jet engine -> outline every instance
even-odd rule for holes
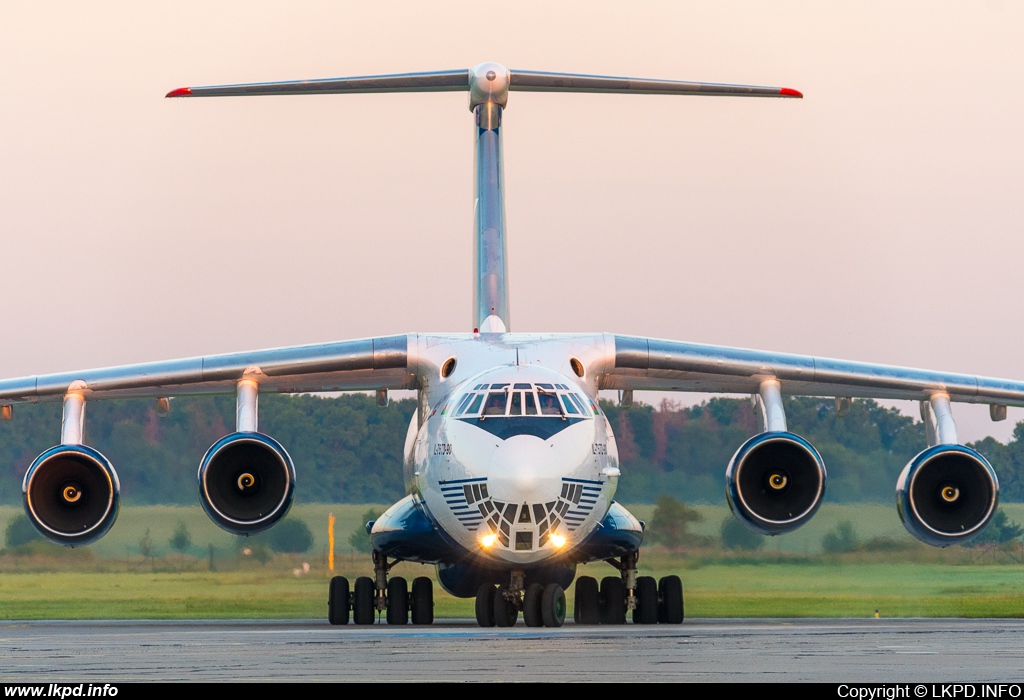
[[[731,460],[726,472],[726,489],[728,501],[733,514],[754,530],[767,535],[776,535],[792,531],[807,522],[814,514],[822,502],[826,481],[826,468],[818,452],[807,440],[793,433],[782,431],[764,432],[749,439],[739,448]]]
[[[907,530],[916,538],[930,545],[943,547],[968,541],[984,529],[995,513],[998,501],[998,482],[996,473],[988,461],[979,453],[962,445],[944,444],[931,447],[920,453],[907,464],[897,481],[896,502],[900,517]]]
[[[54,447],[42,453],[30,466],[23,481],[23,499],[26,512],[34,527],[51,542],[68,546],[83,546],[94,542],[107,533],[116,520],[119,504],[119,482],[115,471],[109,461],[98,451],[87,446],[66,444]]]
[[[269,436],[256,432],[236,432],[217,441],[208,451],[201,462],[198,474],[201,503],[211,519],[224,529],[235,534],[254,534],[273,526],[285,516],[291,505],[295,482],[295,470],[292,460],[282,445]]]

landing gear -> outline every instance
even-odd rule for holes
[[[412,584],[410,604],[412,624],[417,625],[430,625],[433,621],[433,595],[432,591],[433,581],[427,577],[417,577]]]
[[[632,612],[633,622],[637,624],[656,624],[659,620],[659,604],[657,583],[653,577],[646,576],[637,578],[637,586],[635,590],[636,606]]]
[[[561,627],[564,621],[566,610],[566,600],[564,590],[557,584],[542,585],[538,583],[532,583],[524,588],[524,571],[516,570],[511,573],[510,583],[496,586],[492,584],[483,584],[478,590],[475,602],[476,620],[481,627],[510,627],[515,625],[521,610],[527,627]]]
[[[476,594],[475,607],[476,618],[480,627],[491,627],[495,626],[494,606],[495,590],[495,585],[486,583],[481,585]]]
[[[683,588],[679,576],[666,576],[657,581],[651,576],[637,576],[638,552],[617,560],[611,559],[605,561],[620,571],[620,577],[609,576],[602,579],[599,588],[596,579],[584,576],[576,579],[574,619],[577,624],[625,624],[627,611],[632,610],[632,621],[636,624],[681,624],[684,619]]]
[[[360,577],[355,580],[352,595],[352,612],[353,622],[358,625],[369,625],[375,622],[375,588],[373,579],[366,577]]]
[[[344,625],[348,623],[350,609],[353,622],[358,625],[369,625],[374,623],[379,612],[385,612],[388,624],[397,625],[408,624],[410,611],[413,625],[428,625],[433,623],[433,581],[427,577],[419,577],[413,580],[411,595],[406,579],[401,577],[388,578],[387,574],[397,561],[389,563],[384,555],[373,552],[375,578],[362,577],[356,578],[350,594],[348,579],[340,576],[333,577],[329,583],[328,618],[331,625]]]
[[[613,577],[606,577],[601,581],[600,592],[600,623],[605,624],[624,624],[626,620],[626,588],[621,578]]]
[[[328,616],[329,623],[333,625],[348,625],[350,606],[349,582],[346,577],[337,576],[332,578],[329,585]]]
[[[544,626],[544,622],[541,611],[542,599],[545,587],[537,583],[533,583],[528,586],[525,592],[523,602],[523,615],[524,621],[527,627],[539,627]]]
[[[600,593],[597,580],[591,577],[584,576],[577,579],[575,587],[574,618],[574,623],[592,625],[599,624],[601,620]]]
[[[386,617],[388,625],[404,625],[408,623],[409,601],[409,594],[406,579],[402,577],[393,577],[386,583]]]
[[[684,620],[684,604],[683,587],[679,577],[674,575],[661,578],[658,587],[660,605],[658,622],[665,624],[681,624]]]
[[[545,627],[561,627],[565,619],[566,607],[566,601],[564,591],[558,584],[552,583],[544,587],[541,599],[541,616]]]
[[[502,584],[495,589],[494,596],[493,613],[495,625],[499,627],[510,627],[514,626],[518,618],[520,605],[516,605],[519,601],[515,598],[510,586]]]

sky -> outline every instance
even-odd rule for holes
[[[562,2],[558,3],[102,2],[7,2],[0,5],[0,229],[5,303],[0,304],[0,376],[7,377],[195,355],[407,332],[472,330],[472,119],[463,93],[164,100],[163,94],[180,86],[460,68],[492,60],[514,68],[784,86],[803,91],[805,100],[512,93],[504,118],[512,328],[518,331],[605,331],[1023,379],[1024,126],[1024,4],[1011,2]],[[1010,409],[1008,422],[990,423],[986,407],[955,406],[962,439],[1008,438],[1024,409]]]

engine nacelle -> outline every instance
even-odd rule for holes
[[[763,534],[774,535],[790,532],[807,522],[819,508],[823,498],[827,476],[825,466],[818,452],[807,440],[792,432],[763,432],[747,440],[735,453],[726,471],[726,490],[728,502],[733,513],[749,527]]]
[[[981,454],[965,446],[948,444],[930,447],[917,455],[906,465],[897,482],[896,502],[900,517],[907,530],[916,538],[930,545],[943,547],[966,542],[981,532],[994,516],[998,502],[998,479],[993,467]]]
[[[115,471],[109,461],[98,451],[88,446],[67,444],[56,446],[45,451],[30,465],[23,482],[23,501],[26,512],[34,527],[46,538],[54,543],[70,546],[84,546],[96,541],[108,532],[116,520],[119,506],[119,482]]]
[[[254,534],[273,526],[285,516],[291,505],[295,482],[295,470],[292,460],[284,448],[273,438],[258,432],[237,432],[224,437],[212,445],[201,462],[198,473],[200,498],[203,507],[212,520],[224,529],[235,534]]]

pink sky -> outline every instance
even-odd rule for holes
[[[609,331],[804,353],[1023,379],[1024,143],[1024,4],[991,2],[445,3],[6,3],[0,7],[0,199],[6,303],[0,306],[0,377],[227,351],[413,331],[471,331],[472,129],[463,93],[167,101],[162,95],[178,86],[456,68],[494,59],[511,67],[788,86],[805,92],[804,101],[513,93],[504,120],[514,331]],[[1009,422],[990,424],[984,407],[956,407],[962,437],[1007,436],[1024,411],[1011,408]]]

